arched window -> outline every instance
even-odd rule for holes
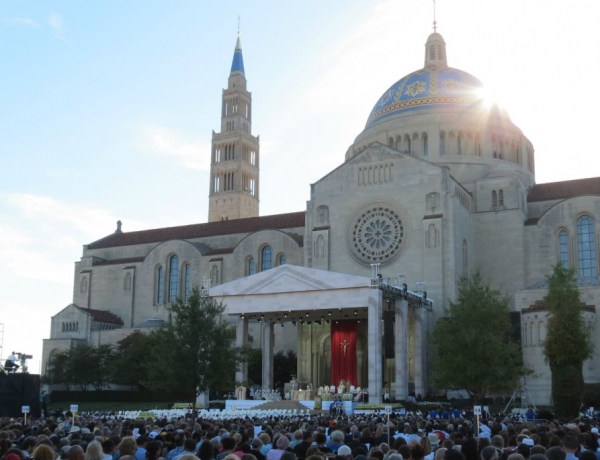
[[[457,143],[456,135],[455,133],[451,131],[448,136],[448,140],[449,154],[452,155],[456,155],[457,153],[457,148],[458,144]]]
[[[492,207],[497,207],[498,203],[497,193],[496,190],[493,190],[492,193]]]
[[[126,291],[131,289],[131,274],[129,273],[127,273],[124,279],[124,290],[126,290]]]
[[[287,263],[286,256],[284,254],[280,254],[278,257],[278,262],[277,260],[278,266],[285,265]]]
[[[179,284],[178,259],[177,255],[173,255],[170,259],[169,270],[169,302],[174,303],[177,299]]]
[[[562,230],[559,234],[559,259],[562,264],[565,268],[570,268],[569,245],[569,239],[567,230]]]
[[[533,320],[530,324],[530,328],[529,333],[530,334],[529,339],[530,345],[536,345],[537,343],[534,336],[534,323]]]
[[[440,134],[440,156],[442,156],[446,155],[446,140],[445,133],[442,131]]]
[[[219,269],[217,265],[213,265],[212,269],[211,270],[211,285],[214,286],[219,284]]]
[[[504,207],[504,196],[503,189],[501,189],[499,190],[498,199],[498,205],[502,207],[503,205]]]
[[[270,246],[266,246],[262,249],[261,254],[261,271],[265,271],[272,268],[272,250]]]
[[[422,144],[423,156],[426,157],[428,156],[428,138],[427,133],[423,133],[422,136]]]
[[[184,268],[184,299],[187,301],[190,295],[191,291],[191,268],[190,264],[186,264]]]
[[[590,216],[586,215],[579,218],[577,222],[578,255],[578,271],[579,275],[584,277],[597,276],[596,261],[595,236],[593,221]]]
[[[161,305],[164,301],[164,270],[162,266],[157,267],[156,282],[156,304]]]
[[[247,261],[247,274],[248,276],[256,274],[255,261],[253,257],[249,257]]]

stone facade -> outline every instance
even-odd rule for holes
[[[478,94],[482,84],[468,73],[448,67],[445,43],[436,32],[427,40],[425,66],[394,83],[375,104],[365,127],[345,153],[345,162],[310,186],[310,197],[304,212],[258,217],[258,139],[250,134],[251,98],[247,90],[239,41],[227,90],[223,94],[224,105],[242,101],[245,108],[223,109],[221,132],[213,137],[209,223],[125,233],[118,227],[115,233],[86,246],[75,267],[73,304],[55,315],[50,338],[44,342],[44,363],[52,351],[67,348],[82,340],[102,344],[160,320],[168,321],[166,306],[173,297],[184,297],[191,286],[200,286],[209,278],[214,286],[232,286],[236,280],[253,283],[269,269],[289,265],[361,277],[369,276],[371,263],[379,263],[384,277],[403,274],[410,289],[423,280],[429,297],[435,300],[433,312],[415,312],[396,304],[396,359],[382,360],[381,301],[366,302],[359,342],[363,345],[359,381],[378,395],[388,376],[397,396],[406,395],[409,385],[420,393],[427,390],[427,361],[422,339],[444,312],[448,300],[457,299],[457,279],[479,270],[494,287],[511,294],[511,309],[521,312],[525,363],[535,371],[527,382],[536,404],[549,404],[549,372],[541,353],[545,314],[536,303],[545,297],[544,279],[560,259],[580,272],[586,320],[592,330],[597,330],[596,303],[600,296],[598,277],[598,224],[600,220],[600,177],[535,185],[534,147],[503,109],[486,105]],[[279,312],[284,327],[254,323],[237,325],[243,342],[247,333],[256,346],[271,344],[276,349],[298,349],[300,376],[316,385],[327,384],[327,326],[293,325],[283,314],[299,309],[320,310],[319,289],[272,303],[270,313]],[[231,318],[268,311],[258,297],[235,310],[229,305]],[[247,147],[246,156],[225,157],[222,141],[228,136]],[[597,353],[585,365],[586,382],[600,381]],[[109,311],[121,322],[101,327],[90,311]],[[231,189],[214,188],[216,175],[235,172]],[[79,321],[79,330],[64,330],[56,324]],[[339,307],[351,311],[353,298],[347,297]],[[248,178],[254,179],[254,194],[245,189]],[[407,372],[408,378],[394,379],[401,372]],[[597,349],[598,337],[590,335]]]

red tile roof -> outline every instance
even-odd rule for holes
[[[176,239],[188,239],[240,233],[249,233],[263,230],[301,227],[305,226],[305,211],[299,212],[232,220],[163,228],[132,232],[115,233],[89,244],[87,249],[96,249],[158,242]]]
[[[100,259],[93,260],[92,264],[93,266],[114,265],[143,262],[145,257],[129,257],[131,258],[112,259],[108,259],[98,260]]]
[[[600,195],[600,177],[589,178],[565,181],[540,184],[535,185],[529,192],[528,197],[528,202],[534,202],[561,199],[565,199],[577,196],[586,195]]]
[[[91,315],[95,321],[99,322],[106,323],[114,324],[124,326],[123,322],[121,318],[108,311],[99,310],[83,308],[81,307],[77,307],[82,311],[87,313]]]
[[[534,311],[544,311],[549,310],[544,300],[538,300],[531,305],[527,308],[521,310],[521,313],[528,313]],[[583,302],[580,302],[580,309],[588,311],[595,312],[595,306],[591,305],[587,305]]]

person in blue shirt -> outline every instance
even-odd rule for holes
[[[148,440],[147,436],[141,435],[136,438],[137,449],[134,456],[135,456],[136,460],[146,460],[146,447]]]

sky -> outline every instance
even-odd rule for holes
[[[74,264],[82,255],[82,246],[114,232],[119,218],[125,231],[207,222],[211,132],[220,128],[221,91],[227,84],[240,18],[245,70],[253,100],[253,135],[260,135],[261,154],[260,215],[304,211],[312,184],[343,162],[346,150],[360,133],[375,102],[395,81],[423,66],[425,40],[432,31],[433,2],[429,0],[306,0],[295,2],[268,0],[140,0],[68,1],[0,0],[0,322],[4,327],[2,358],[12,350],[33,355],[29,371],[39,372],[43,338],[50,336],[50,318],[72,302]],[[537,0],[438,0],[436,6],[438,29],[447,43],[448,64],[477,76],[535,146],[537,183],[592,177],[600,174],[596,138],[600,93],[597,89],[600,2],[596,0],[547,1]]]

